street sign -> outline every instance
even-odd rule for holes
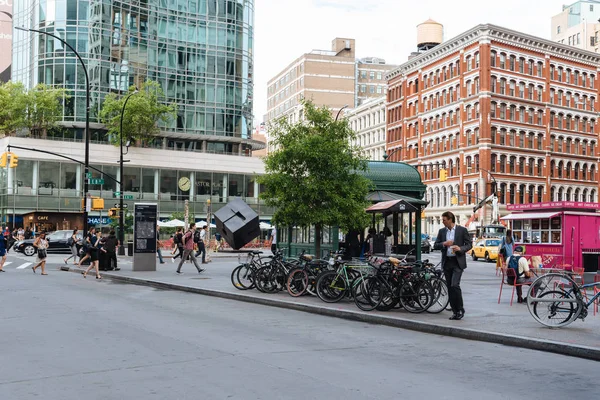
[[[86,174],[86,179],[90,179],[92,178],[92,174],[93,173],[89,172],[87,173]]]
[[[94,178],[96,179],[89,179],[89,184],[94,185],[103,185],[104,183],[104,179],[98,178]]]
[[[119,204],[117,203],[118,204],[114,204],[114,208],[120,209],[119,208]],[[123,206],[124,209],[127,209],[128,207],[127,203],[126,205],[125,203]]]
[[[132,195],[124,195],[124,199],[127,200],[133,200],[134,198],[134,196]]]
[[[116,198],[119,198],[120,196],[120,192],[114,192],[113,196]]]

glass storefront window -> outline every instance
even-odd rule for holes
[[[35,167],[35,161],[29,160],[19,160],[15,175],[15,180],[14,184],[16,188],[16,193],[18,194],[31,195],[33,186],[33,171]]]
[[[160,170],[160,193],[164,196],[160,196],[164,199],[172,199],[168,196],[176,196],[178,191],[177,184],[177,170]]]
[[[60,189],[68,189],[75,190],[77,183],[77,177],[78,167],[76,164],[68,163],[61,163],[60,182]]]
[[[210,172],[196,171],[195,176],[196,194],[200,200],[204,200],[210,197],[211,193],[211,179],[212,173]]]
[[[141,182],[140,178],[141,176],[141,168],[124,167],[123,176],[123,191],[128,192],[140,192]]]
[[[540,243],[545,244],[554,243],[561,243],[561,217],[556,217],[551,220],[547,219],[538,219],[513,221],[513,235],[516,243]]]
[[[102,170],[104,173],[103,177],[104,181],[104,185],[102,186],[102,190],[110,193],[111,194],[117,191],[117,182],[114,180],[117,179],[118,181],[118,166],[103,166]],[[115,178],[111,179],[110,177]]]
[[[221,173],[214,173],[213,176],[211,194],[214,200],[215,201],[221,203],[227,202],[227,174]]]
[[[229,174],[229,180],[228,191],[229,197],[240,197],[245,198],[244,175],[234,174]]]
[[[142,168],[142,179],[141,181],[142,185],[141,189],[143,194],[143,199],[155,199],[155,170],[148,168]]]
[[[38,166],[38,195],[58,195],[58,192],[54,190],[59,187],[59,183],[58,179],[60,176],[60,162],[55,162],[39,161]]]

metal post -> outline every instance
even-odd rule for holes
[[[119,162],[120,168],[120,175],[119,179],[120,183],[119,190],[119,240],[120,244],[119,251],[119,255],[125,255],[124,240],[124,221],[125,217],[124,204],[124,180],[123,139],[123,123],[125,108],[129,99],[133,95],[137,93],[137,89],[135,91],[128,95],[125,100],[122,109],[121,113],[120,126],[120,158]]]
[[[89,115],[90,111],[90,88],[88,71],[83,60],[79,54],[69,43],[57,36],[51,33],[30,28],[16,27],[14,28],[18,30],[33,32],[50,36],[59,41],[71,50],[76,56],[80,62],[84,72],[86,81],[86,113],[85,136],[85,158],[84,163],[85,169],[84,171],[85,175],[83,199],[84,199],[83,222],[83,232],[88,232],[88,213],[86,203],[87,196],[89,189],[88,172],[89,174],[89,161],[90,139],[90,131],[89,129],[90,119]]]
[[[188,229],[189,213],[189,200],[185,200],[184,203],[184,227],[186,233]]]
[[[209,248],[210,248],[211,226],[210,226],[212,218],[211,211],[211,200],[209,199],[207,199],[207,225],[208,227],[207,240]]]

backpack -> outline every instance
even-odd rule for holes
[[[201,241],[200,237],[200,233],[197,229],[194,233],[194,243],[199,243]]]
[[[513,269],[515,273],[515,277],[511,276],[507,276],[507,283],[513,285],[515,284],[515,279],[517,279],[523,274],[519,274],[519,261],[521,257],[522,256],[514,256],[514,255],[510,257],[510,259],[507,268],[512,269]]]
[[[70,236],[67,241],[67,245],[70,247],[72,247],[74,243],[73,238],[74,237]]]
[[[179,245],[177,244],[181,244],[181,239],[180,235],[176,233],[173,238],[173,240],[174,244]]]

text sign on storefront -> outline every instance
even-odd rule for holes
[[[507,205],[507,210],[525,210],[548,209],[558,208],[565,209],[565,208],[569,209],[600,210],[600,203],[580,202],[563,201],[559,202],[544,202],[540,203],[520,204],[511,204]]]

